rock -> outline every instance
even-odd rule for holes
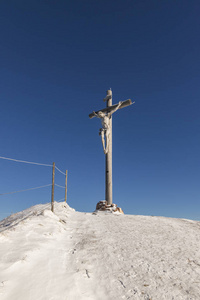
[[[96,211],[110,211],[112,213],[124,214],[123,210],[115,204],[114,203],[110,205],[108,205],[106,200],[101,200],[103,201],[99,201],[96,206]]]

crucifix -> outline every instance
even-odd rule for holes
[[[102,127],[99,131],[99,135],[101,136],[102,143],[105,156],[106,165],[105,176],[105,182],[106,186],[105,191],[105,198],[107,202],[108,206],[112,204],[112,114],[117,111],[117,110],[133,104],[131,100],[129,99],[124,101],[120,101],[118,104],[112,105],[112,91],[111,89],[107,91],[107,95],[103,100],[107,103],[107,107],[102,109],[98,111],[93,111],[90,115],[89,113],[89,118],[91,118],[96,117],[101,119]]]

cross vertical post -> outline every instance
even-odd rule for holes
[[[108,205],[111,205],[112,203],[112,114],[110,117],[110,125],[109,123],[110,130],[110,134],[108,146],[108,151],[106,155],[105,156],[105,165],[106,163],[105,170],[105,200],[106,200]],[[107,102],[107,107],[113,106],[112,105],[112,91],[111,89],[107,91],[107,97],[104,99],[108,99]]]

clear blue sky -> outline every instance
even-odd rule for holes
[[[130,98],[136,103],[130,107],[125,108],[115,113],[113,119],[113,201],[128,214],[137,214],[187,218],[200,220],[200,116],[200,32],[200,1],[162,1],[120,0],[94,1],[34,0],[27,1],[5,0],[0,2],[0,96],[1,108],[0,129],[1,145],[0,156],[48,164],[56,163],[57,167],[63,171],[68,170],[68,203],[78,211],[93,211],[98,201],[104,199],[104,155],[98,131],[101,126],[99,119],[89,119],[88,114],[105,106],[103,99],[111,86],[113,93],[113,103]],[[0,160],[0,193],[4,193],[44,185],[51,183],[51,168]],[[8,212],[16,212],[35,204],[49,202],[51,195],[51,187],[38,190],[9,195],[0,196],[1,214]],[[64,186],[65,178],[61,173],[56,172],[56,183]],[[63,198],[64,190],[56,186],[55,199]]]

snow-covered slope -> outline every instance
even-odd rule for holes
[[[145,300],[200,299],[200,222],[187,220],[156,217],[120,215],[114,215],[110,213],[100,212],[96,214],[76,212],[64,203],[55,203],[55,214],[51,213],[49,205],[38,205],[8,218],[0,222],[0,300],[7,300],[86,300],[140,299]]]

